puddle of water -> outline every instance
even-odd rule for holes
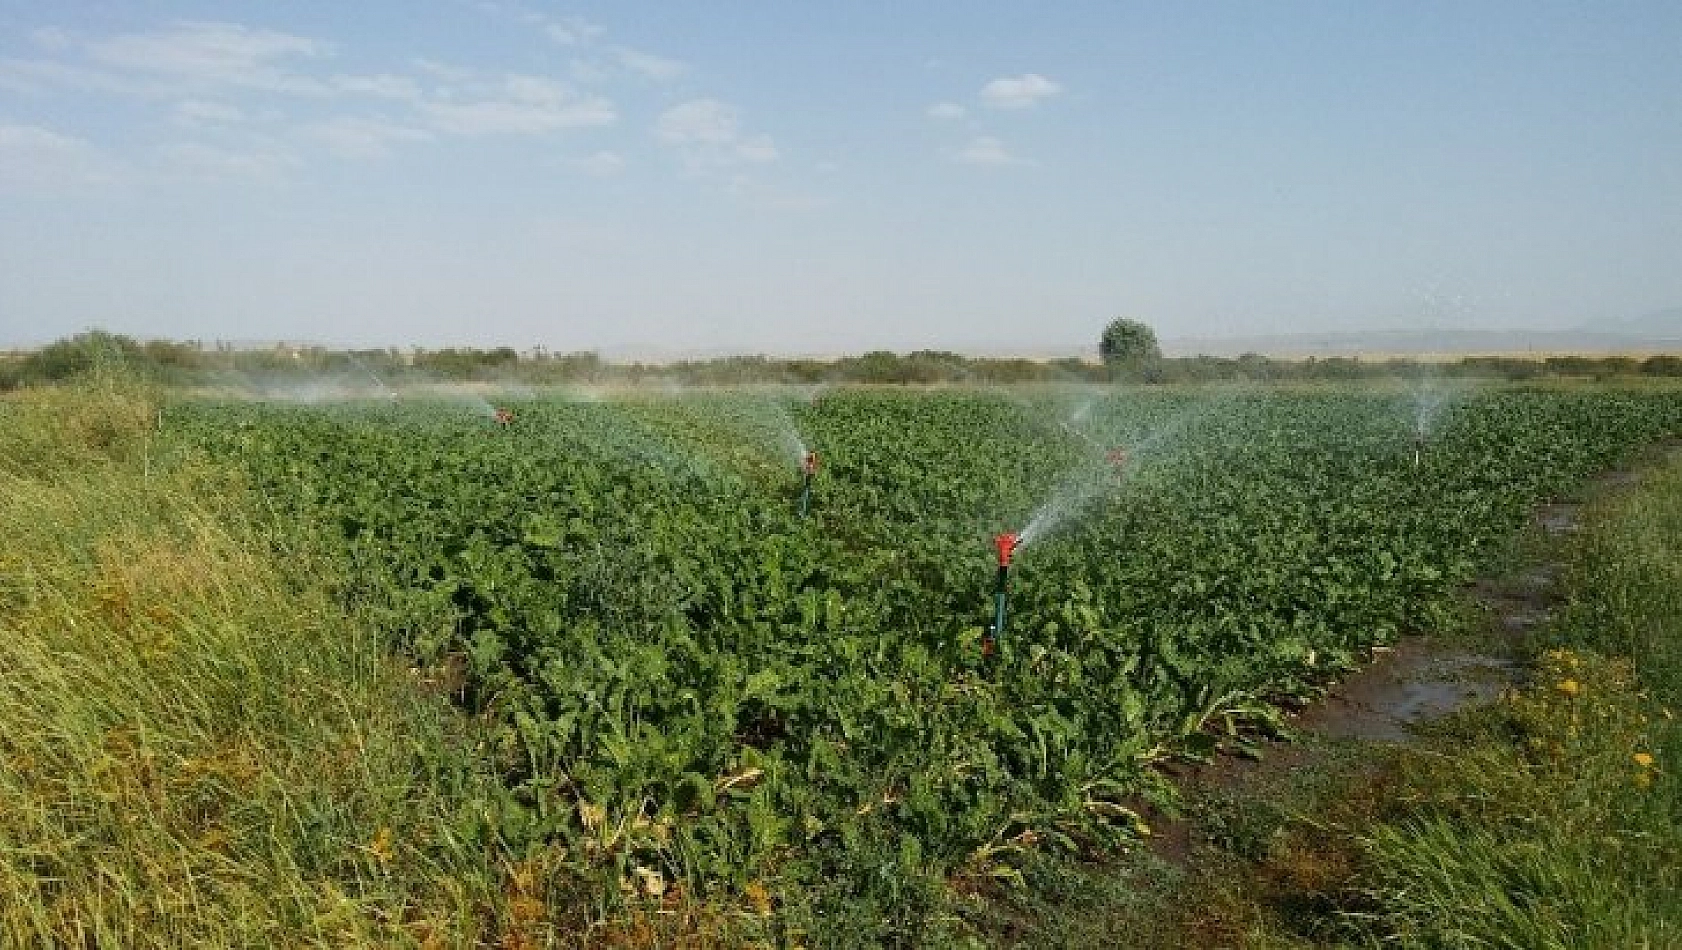
[[[1535,520],[1547,531],[1552,534],[1573,533],[1579,531],[1580,506],[1575,504],[1551,504],[1539,507],[1536,511]]]
[[[1515,676],[1514,663],[1496,657],[1464,653],[1440,653],[1418,642],[1404,642],[1398,649],[1339,685],[1323,702],[1305,712],[1297,721],[1299,728],[1331,738],[1405,743],[1415,737],[1410,727],[1449,714],[1469,704],[1492,701]]]

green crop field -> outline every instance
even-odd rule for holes
[[[1246,750],[1294,705],[1402,634],[1440,625],[1483,551],[1541,503],[1653,440],[1682,431],[1682,394],[1661,391],[1489,389],[1424,411],[1408,391],[878,390],[865,388],[509,401],[515,421],[504,428],[470,403],[388,401],[319,406],[192,402],[167,410],[164,443],[237,459],[276,516],[310,526],[336,554],[340,596],[377,616],[392,649],[484,723],[501,791],[462,823],[518,852],[547,848],[609,905],[678,894],[856,918],[864,936],[914,931],[919,895],[936,882],[1011,878],[1027,851],[1100,853],[1143,835],[1142,805],[1172,805],[1162,762]],[[1028,530],[1010,573],[1008,624],[993,637],[994,535]],[[807,517],[799,513],[801,451],[819,454]]]

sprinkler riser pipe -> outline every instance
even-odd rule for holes
[[[803,477],[803,485],[799,501],[799,512],[801,517],[807,517],[809,513],[812,483],[812,475],[808,472]]]
[[[1008,578],[1009,566],[1000,564],[996,575],[995,592],[994,619],[991,635],[992,639],[996,641],[1002,637],[1006,628],[1008,604]]]

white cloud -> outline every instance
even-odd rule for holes
[[[237,151],[196,143],[182,143],[161,147],[157,153],[167,165],[195,177],[218,179],[278,180],[299,163],[293,156],[276,150],[264,149],[248,151]]]
[[[0,58],[0,87],[14,92],[33,94],[42,92],[48,87],[60,87],[118,95],[154,94],[158,91],[155,85],[111,72],[46,60]]]
[[[614,51],[619,64],[625,68],[659,81],[671,80],[688,70],[686,64],[680,61],[620,46]]]
[[[765,134],[743,136],[739,114],[733,106],[715,99],[698,99],[679,104],[659,115],[654,132],[660,141],[681,151],[687,164],[694,170],[748,163],[766,163],[779,160],[780,154],[773,140]]]
[[[999,139],[989,136],[977,136],[962,148],[952,153],[952,159],[959,163],[983,166],[1002,166],[1031,164],[1029,161],[1010,153]]]
[[[597,83],[605,81],[611,76],[608,70],[594,63],[579,59],[573,59],[569,65],[569,71],[572,78],[581,83]]]
[[[323,144],[334,154],[344,158],[359,159],[375,159],[390,155],[394,144],[403,142],[430,141],[434,136],[427,130],[399,124],[379,118],[342,116],[302,126],[300,131],[307,137]]]
[[[780,158],[780,154],[770,136],[760,134],[741,141],[735,147],[736,154],[745,162],[756,163],[774,162]]]
[[[589,22],[579,17],[553,17],[534,13],[527,16],[528,21],[541,27],[546,36],[552,41],[562,46],[577,46],[589,43],[606,32],[604,28]]]
[[[931,118],[941,120],[952,120],[962,118],[967,114],[967,110],[961,105],[950,102],[942,102],[929,106],[925,113]]]
[[[625,167],[625,160],[615,152],[603,150],[586,157],[571,160],[568,164],[573,168],[586,174],[598,177],[607,177],[619,174]]]
[[[39,126],[0,124],[0,186],[11,185],[37,186],[102,184],[115,180],[115,165],[94,146],[85,140],[61,134]]]
[[[739,134],[740,124],[739,116],[733,107],[714,99],[697,99],[670,108],[657,119],[656,134],[665,143],[678,145],[720,145],[734,141]]]
[[[433,101],[422,104],[421,109],[435,129],[443,132],[469,136],[503,134],[536,134],[571,128],[607,125],[617,120],[617,114],[611,102],[600,97],[570,98],[563,101],[532,101],[518,98],[492,99],[471,102]]]
[[[173,113],[173,118],[177,123],[187,125],[206,125],[242,122],[246,117],[244,112],[237,107],[225,103],[199,100],[185,100],[176,104]]]
[[[1033,107],[1042,100],[1060,93],[1062,86],[1036,73],[1028,73],[1019,77],[995,79],[984,86],[981,93],[983,101],[991,107],[999,109],[1019,109]]]
[[[343,74],[333,76],[332,85],[342,92],[385,99],[413,101],[421,97],[420,87],[412,77],[387,73],[361,75]]]
[[[471,68],[449,64],[422,57],[413,60],[413,66],[436,79],[446,82],[466,82],[472,79],[477,75],[477,71]]]
[[[267,29],[254,29],[238,24],[214,22],[180,22],[160,31],[121,35],[93,42],[86,47],[90,59],[104,66],[159,75],[186,82],[230,84],[284,93],[316,95],[331,93],[331,88],[320,80],[288,70],[278,65],[290,59],[324,57],[331,51],[325,44],[300,36]]]
[[[547,77],[519,74],[510,74],[503,80],[503,88],[509,97],[517,101],[543,105],[553,105],[565,102],[574,95],[565,84]]]

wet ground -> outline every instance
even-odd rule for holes
[[[1407,742],[1413,738],[1412,726],[1446,715],[1470,703],[1493,700],[1516,676],[1515,663],[1502,658],[1439,648],[1420,637],[1402,641],[1394,650],[1385,651],[1373,664],[1343,681],[1324,698],[1298,715],[1293,724],[1298,730],[1332,739],[1357,739],[1386,742]]]

